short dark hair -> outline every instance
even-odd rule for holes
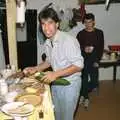
[[[92,19],[94,22],[95,18],[95,17],[93,13],[89,13],[85,14],[84,18],[84,22],[86,18],[88,21],[88,19]]]
[[[60,21],[59,17],[58,16],[56,11],[52,8],[47,8],[43,10],[39,13],[38,18],[41,23],[41,19],[46,19],[50,18],[56,22],[56,23]]]

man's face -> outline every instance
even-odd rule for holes
[[[51,38],[53,38],[56,33],[56,32],[58,28],[58,23],[57,23],[53,20],[50,18],[46,19],[42,19],[41,22],[42,29],[46,37],[50,39]]]
[[[94,20],[90,19],[85,19],[84,22],[84,24],[87,30],[88,29],[89,30],[94,28],[95,22]]]

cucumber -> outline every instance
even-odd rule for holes
[[[70,82],[68,80],[61,78],[60,78],[56,80],[51,83],[53,85],[62,85],[67,86],[65,85],[70,85]]]
[[[44,72],[38,72],[36,73],[35,74],[35,78],[40,81],[43,76],[44,76]]]
[[[67,86],[65,85],[70,85],[70,82],[67,80],[63,78],[59,78],[57,79],[50,84],[55,85],[62,85]],[[40,72],[35,74],[35,78],[40,81],[43,76],[44,76],[44,72]],[[41,80],[41,82],[42,82],[42,81]]]

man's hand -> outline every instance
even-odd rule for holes
[[[55,80],[57,79],[56,73],[52,71],[48,71],[43,73],[46,74],[42,77],[41,81],[42,81],[49,84],[50,83]]]
[[[98,66],[99,68],[99,64],[96,62],[94,62],[93,66],[97,68]]]
[[[37,67],[36,66],[34,67],[28,67],[23,70],[24,74],[25,74],[28,75],[26,74],[30,75],[35,74],[33,73],[37,72]]]
[[[86,46],[85,48],[85,52],[88,53],[92,53],[94,48],[93,46]]]

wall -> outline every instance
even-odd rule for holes
[[[87,12],[93,12],[95,14],[96,18],[96,26],[104,30],[105,44],[106,49],[107,47],[107,45],[112,44],[120,44],[120,39],[119,41],[120,37],[119,35],[120,27],[120,14],[117,13],[120,11],[120,3],[116,4],[111,4],[109,10],[107,11],[105,10],[105,6],[104,4],[96,5],[87,5],[86,8]],[[46,1],[38,0],[29,0],[28,5],[27,7],[29,8],[33,8],[38,9],[38,12],[45,6],[52,2],[58,9],[61,8],[63,9],[71,7],[69,8],[76,8],[78,7],[77,2],[77,0],[44,0]]]
[[[104,5],[100,5],[94,6],[96,5],[90,5],[86,7],[87,11],[92,12],[95,14],[96,18],[96,26],[102,29],[103,29],[104,33],[105,41],[105,47],[107,47],[107,45],[112,44],[120,44],[120,34],[119,36],[120,32],[119,33],[120,29],[120,14],[116,14],[118,13],[119,10],[120,12],[120,3],[118,4],[111,4],[109,10],[107,11],[106,12],[105,7]]]
[[[103,29],[104,33],[105,41],[105,47],[106,49],[109,44],[120,44],[120,13],[119,15],[120,7],[120,3],[118,4],[111,4],[109,10],[107,11],[105,10],[105,6],[104,4],[98,5],[87,5],[86,8],[87,12],[93,12],[95,14],[96,18],[96,26],[102,29]],[[27,8],[33,9],[37,9],[38,11],[38,12],[45,6],[52,2],[58,9],[61,8],[63,9],[68,8],[78,8],[77,1],[78,0],[43,0],[28,0]],[[112,68],[105,69],[103,68],[101,69],[100,70],[100,78],[101,80],[106,79],[112,79]],[[120,68],[118,68],[117,77],[118,78],[120,78]],[[41,48],[38,48],[39,51],[41,51]]]

